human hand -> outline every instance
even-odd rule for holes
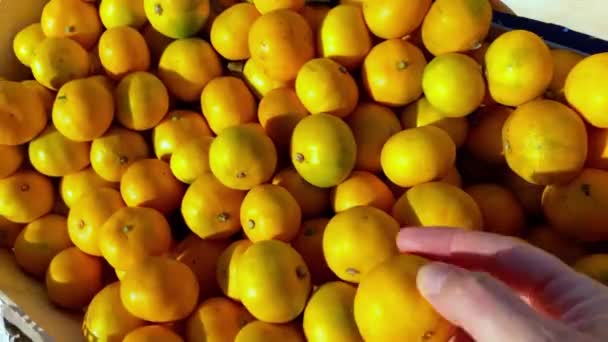
[[[575,271],[555,257],[521,240],[482,232],[474,232],[448,228],[405,228],[398,234],[397,243],[401,251],[425,256],[436,261],[424,266],[418,273],[417,281],[420,292],[443,317],[462,329],[452,341],[459,342],[475,340],[481,342],[526,341],[562,341],[583,342],[608,341],[608,288],[593,280]]]

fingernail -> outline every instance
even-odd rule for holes
[[[450,273],[454,272],[454,267],[444,263],[438,262],[432,262],[424,266],[418,271],[417,280],[417,286],[422,295],[427,298],[439,295]]]
[[[410,248],[410,243],[411,231],[409,231],[413,228],[410,228],[405,227],[401,229],[397,235],[396,240],[397,245],[400,251],[408,251]]]

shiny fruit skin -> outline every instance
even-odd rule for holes
[[[182,39],[171,42],[164,50],[160,58],[158,69],[158,76],[163,82],[169,91],[171,95],[182,101],[192,102],[200,99],[201,92],[207,83],[215,77],[219,77],[222,73],[222,66],[218,56],[209,43],[201,39],[195,38]]]
[[[313,342],[346,341],[363,341],[355,322],[353,312],[356,289],[353,285],[343,282],[331,282],[323,285],[316,290],[312,295],[308,303],[304,312],[303,323],[303,328],[308,341]]]
[[[165,162],[154,159],[141,159],[132,164],[123,175],[120,186],[120,191],[125,202],[129,206],[134,206],[149,207],[157,210],[164,214],[168,214],[179,207],[182,198],[185,191],[185,186],[176,179],[172,174],[169,165]]]
[[[562,185],[550,185],[545,188],[542,198],[542,207],[545,216],[552,227],[563,234],[580,240],[589,242],[602,241],[608,236],[607,223],[608,219],[604,213],[608,199],[608,171],[594,169],[584,169],[581,174],[570,182]]]
[[[103,256],[99,245],[103,225],[114,213],[125,206],[120,194],[117,190],[110,188],[101,188],[88,193],[82,196],[71,208],[67,219],[68,229],[72,242],[82,251],[90,255],[97,256]]]
[[[95,172],[103,179],[109,182],[119,182],[126,171],[131,164],[138,160],[150,157],[150,150],[143,136],[136,132],[120,127],[112,127],[101,137],[92,141],[90,154],[91,166]]]
[[[243,306],[226,298],[220,297],[214,297],[202,302],[186,323],[186,336],[188,341],[195,342],[212,342],[233,341],[240,330],[246,325],[254,319],[246,310]]]
[[[379,264],[389,259],[398,253],[397,247],[394,242],[399,229],[399,224],[390,216],[377,208],[366,206],[359,206],[340,212],[330,220],[323,235],[323,254],[331,270],[341,279],[353,283],[357,283],[370,271]]]
[[[201,105],[202,111],[211,129],[215,134],[219,134],[226,128],[255,121],[256,115],[256,103],[253,95],[245,84],[241,79],[231,76],[226,76],[213,79],[204,88],[201,95]]]
[[[513,111],[510,107],[498,105],[497,105],[482,108],[471,117],[470,123],[469,133],[466,139],[465,149],[474,157],[484,162],[494,164],[501,164],[505,162],[502,140],[502,131],[504,124]]]
[[[100,37],[103,29],[97,10],[94,4],[83,1],[75,0],[54,0],[48,2],[42,11],[40,20],[43,31],[46,37],[69,38],[77,42],[86,49],[92,48]]]
[[[31,141],[28,147],[28,153],[31,164],[37,171],[45,175],[53,177],[60,177],[86,168],[90,163],[89,157],[90,149],[90,143],[86,142],[77,142],[69,139],[56,130],[51,124],[37,137]]]
[[[325,58],[330,58],[349,69],[353,70],[360,66],[366,56],[372,48],[372,42],[371,35],[365,23],[361,7],[346,5],[338,5],[329,11],[321,23],[319,30],[319,54]]]
[[[337,279],[336,275],[331,271],[323,254],[323,235],[329,220],[328,218],[321,217],[312,219],[303,222],[297,235],[292,242],[292,246],[302,257],[309,268],[313,285],[320,285],[333,280]]]
[[[50,262],[46,275],[46,286],[49,298],[53,303],[63,308],[70,309],[83,309],[103,287],[102,278],[102,263],[101,259],[86,254],[82,252],[75,247],[71,247],[60,252]]]
[[[47,177],[33,171],[26,170],[22,170],[4,179],[0,180],[0,214],[12,222],[21,223],[29,223],[46,214],[52,210],[54,203],[54,192],[51,180]]]
[[[472,197],[462,190],[452,185],[441,182],[431,182],[418,185],[413,187],[408,190],[398,199],[393,208],[393,217],[404,227],[422,226],[423,227],[453,227],[471,230],[482,230],[483,226],[483,217],[480,208]]]
[[[259,241],[268,240],[278,240],[289,242],[297,235],[301,222],[301,210],[295,198],[284,188],[278,185],[266,184],[256,186],[249,191],[242,202],[240,210],[240,217],[241,225],[247,237],[254,243]]]
[[[20,83],[0,80],[0,145],[7,145],[14,146],[26,143],[30,141],[34,138],[45,128],[48,118],[42,101],[34,91]]]
[[[316,114],[305,118],[297,124],[292,137],[291,158],[293,164],[300,175],[308,182],[320,188],[327,188],[335,186],[347,178],[353,169],[356,161],[356,143],[352,132],[346,123],[339,118],[329,114]]]
[[[357,104],[359,96],[359,91],[356,83],[354,79],[345,67],[330,59],[326,58],[317,58],[309,61],[304,64],[299,71],[295,83],[295,87],[298,97],[307,110],[312,114],[326,113],[341,117],[346,117],[354,110]]]
[[[224,295],[229,298],[235,301],[240,301],[239,282],[238,277],[240,260],[245,251],[252,245],[251,241],[247,239],[239,240],[232,243],[222,252],[217,262],[216,275],[216,279]]]
[[[186,184],[192,184],[200,177],[206,173],[211,172],[209,164],[209,150],[214,138],[209,136],[202,136],[197,138],[194,138],[187,142],[179,145],[171,156],[170,165],[172,172],[177,179]]]
[[[427,63],[422,51],[417,47],[406,41],[398,39],[391,39],[375,45],[365,59],[362,69],[363,84],[369,96],[378,103],[396,107],[406,105],[419,98],[422,94],[422,81],[423,71]]]
[[[545,95],[548,98],[564,102],[565,98],[564,90],[567,77],[573,68],[581,61],[585,58],[585,56],[575,51],[567,49],[561,49],[551,49],[551,53],[554,67],[553,78]]]
[[[129,269],[121,281],[120,295],[123,305],[134,316],[151,322],[162,323],[185,319],[196,307],[199,294],[199,287],[196,277],[189,267],[182,263],[166,257],[150,257]]]
[[[147,21],[142,0],[102,0],[99,4],[99,13],[102,24],[108,29],[121,26],[129,26],[138,29],[145,25]]]
[[[76,42],[68,38],[47,38],[38,45],[34,58],[31,63],[31,68],[33,75],[38,82],[44,86],[52,90],[57,90],[66,83],[72,80],[86,77],[89,73],[90,67],[90,60],[86,50]]]
[[[144,321],[131,315],[124,307],[120,298],[120,282],[115,282],[107,286],[95,295],[89,305],[84,316],[82,328],[87,341],[103,340],[109,342],[122,342],[123,338],[130,332],[144,325]]]
[[[232,189],[225,186],[212,173],[207,173],[200,176],[187,190],[182,200],[181,209],[182,215],[187,225],[195,234],[204,239],[221,239],[229,237],[241,230],[241,225],[239,219],[240,208],[246,194],[244,191]]]
[[[311,283],[309,271],[301,256],[288,244],[280,241],[272,240],[256,242],[248,248],[240,258],[238,274],[238,284],[241,301],[251,314],[258,319],[271,323],[286,323],[296,318],[303,311],[311,289]]]
[[[544,41],[534,33],[523,30],[515,30],[503,34],[491,43],[485,56],[486,66],[486,73],[489,91],[493,99],[500,104],[508,106],[519,106],[542,95],[549,86],[553,77],[553,60],[549,49]]]
[[[312,31],[305,19],[295,11],[287,9],[280,9],[263,15],[254,22],[250,29],[248,37],[248,44],[251,57],[256,60],[271,78],[281,81],[290,81],[295,79],[299,69],[314,56],[314,47]]]
[[[208,18],[210,13],[210,0],[144,0],[144,8],[146,16],[153,27],[165,36],[175,39],[181,39],[194,36],[202,29]]]
[[[248,190],[271,179],[277,164],[277,152],[272,140],[265,134],[262,127],[252,124],[233,126],[224,130],[216,137],[211,145],[209,153],[210,167],[212,172],[222,184],[230,188],[240,190]]]
[[[434,58],[427,66],[424,71],[422,82],[423,91],[429,103],[443,113],[448,117],[463,117],[468,115],[480,106],[484,98],[486,86],[482,73],[481,66],[470,57],[462,54],[454,53],[449,53]]]
[[[150,52],[146,42],[141,34],[136,30],[128,26],[121,26],[106,30],[100,37],[98,45],[99,55],[101,63],[107,74],[112,78],[117,80],[121,79],[129,73],[137,71],[147,71],[150,66]]]
[[[33,23],[24,28],[16,34],[13,40],[13,51],[15,55],[23,65],[29,67],[33,58],[35,50],[39,43],[43,41],[46,37],[42,31],[42,27],[40,23]]]
[[[52,111],[52,117],[53,123],[58,131],[70,140],[79,141],[91,141],[103,135],[109,128],[114,118],[115,107],[112,91],[95,78],[89,78],[70,81],[63,85],[59,90]]]
[[[167,342],[184,342],[183,338],[167,326],[161,325],[147,325],[136,329],[128,333],[124,338],[123,342],[154,342],[158,341]]]
[[[256,7],[259,12],[263,14],[277,10],[282,9],[290,9],[296,11],[298,11],[304,6],[305,2],[304,0],[251,0]]]
[[[365,277],[361,281],[356,293],[354,303],[354,314],[357,325],[364,340],[372,342],[379,341],[447,341],[455,332],[454,327],[437,313],[418,291],[416,284],[416,276],[420,268],[428,262],[426,259],[416,256],[404,254],[396,256],[377,267]],[[385,324],[396,319],[403,324]],[[406,320],[412,314],[417,320]]]
[[[274,324],[261,321],[255,321],[248,324],[239,331],[234,341],[237,342],[304,342],[306,339],[298,327],[294,324]]]
[[[485,39],[489,32],[492,20],[492,6],[488,0],[438,0],[433,3],[422,25],[422,37],[425,47],[433,54],[437,56],[447,53],[454,52],[462,52],[476,49]]]
[[[121,79],[114,91],[114,95],[116,100],[116,118],[119,123],[127,128],[140,131],[151,129],[159,123],[169,110],[169,95],[167,89],[161,81],[153,74],[146,72],[134,72]]]
[[[0,166],[0,179],[10,176],[19,170],[25,158],[24,148],[17,145],[13,146],[9,145],[0,145],[0,155],[2,156],[3,162]]]
[[[587,157],[588,139],[584,122],[577,113],[561,103],[549,100],[537,100],[525,104],[517,108],[508,118],[503,126],[502,132],[503,148],[506,160],[510,168],[527,181],[535,184],[544,185],[569,182],[580,173]]]
[[[301,210],[303,218],[313,217],[321,215],[328,211],[330,207],[330,194],[329,189],[325,189],[319,188],[309,183],[302,178],[293,167],[289,167],[278,172],[272,180],[272,184],[281,186],[287,190],[296,200]]]
[[[361,3],[365,20],[367,25],[374,35],[385,39],[398,38],[404,37],[411,33],[422,24],[424,18],[431,5],[431,0],[416,0],[412,1],[391,0],[387,1],[349,1],[352,2],[357,2]]]
[[[98,235],[98,246],[101,253],[108,263],[116,269],[127,271],[132,267],[150,256],[159,256],[168,252],[171,244],[171,229],[167,221],[162,214],[153,209],[124,207],[115,211],[103,224]]]
[[[50,263],[54,256],[63,250],[73,246],[68,234],[67,223],[66,218],[62,216],[53,214],[49,214],[28,224],[19,234],[16,239],[14,245],[14,253],[17,264],[26,272],[36,277],[44,277]]]
[[[354,207],[363,205],[377,208],[385,212],[390,212],[395,201],[394,196],[389,187],[379,178],[375,175],[371,173],[363,171],[355,171],[343,182],[332,189],[331,197],[333,209],[336,213],[344,211]]]
[[[153,128],[152,135],[152,140],[156,157],[168,162],[173,152],[182,144],[188,143],[192,139],[202,136],[211,136],[212,133],[207,123],[201,114],[193,111],[185,110],[176,110],[168,112],[159,124]]]
[[[256,96],[256,97],[261,98],[267,95],[272,90],[285,87],[291,87],[294,80],[287,81],[283,81],[273,78],[267,71],[264,65],[259,61],[249,58],[242,67],[242,76],[245,80]]]
[[[248,34],[251,27],[260,14],[253,4],[246,3],[240,3],[230,7],[219,14],[215,19],[211,27],[210,40],[216,51],[225,58],[231,60],[244,60],[250,57],[248,42]]]
[[[608,70],[608,53],[601,53],[586,58],[577,64],[569,73],[565,85],[565,94],[569,104],[574,108],[593,126],[603,128],[608,128],[608,119],[606,119],[605,109],[608,104],[608,97],[606,94],[608,87],[605,81]]]
[[[443,177],[454,164],[456,157],[456,147],[449,135],[439,128],[431,126],[418,127],[420,128],[407,129],[396,134],[387,141],[382,150],[381,157],[382,168],[387,177],[394,183],[402,187],[409,187]]]
[[[464,189],[477,203],[482,213],[484,224],[484,230],[499,234],[513,236],[517,236],[523,231],[525,223],[525,214],[522,206],[514,194],[508,189],[496,184],[475,184]]]

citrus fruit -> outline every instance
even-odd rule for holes
[[[254,97],[245,84],[241,79],[230,76],[218,77],[210,81],[203,90],[201,96],[201,105],[202,111],[211,129],[215,134],[219,134],[226,128],[246,123],[255,121],[256,113],[256,103]]]
[[[182,263],[166,257],[149,257],[129,269],[121,281],[120,293],[122,302],[126,309],[136,317],[152,322],[164,323],[184,319],[190,315],[196,307],[199,293],[199,287],[196,277],[189,267]]]
[[[508,189],[496,184],[477,184],[464,189],[476,202],[482,214],[484,225],[484,230],[499,234],[506,235],[515,236],[519,235],[524,228],[525,222],[525,215],[524,210],[515,195]]]
[[[593,254],[583,257],[574,263],[573,268],[577,271],[590,277],[604,284],[608,284],[608,269],[606,265],[608,265],[608,254]]]
[[[554,255],[566,263],[571,264],[584,256],[586,250],[579,243],[564,235],[558,232],[552,227],[545,225],[537,226],[530,229],[526,236],[526,240],[533,245],[544,250],[549,253]]]
[[[544,186],[531,183],[525,180],[508,168],[502,178],[502,183],[513,192],[520,202],[528,215],[535,216],[539,216],[541,213],[541,200]]]
[[[466,143],[465,148],[471,155],[480,160],[487,163],[500,164],[505,162],[502,140],[502,131],[504,124],[513,111],[511,108],[499,105],[482,108],[471,117],[469,132],[466,138]]]
[[[187,190],[182,200],[181,209],[182,215],[190,230],[203,239],[220,239],[229,237],[237,232],[242,228],[239,219],[240,208],[246,193],[242,191],[229,188],[224,185],[211,173],[205,173],[198,178]]]
[[[545,96],[551,99],[563,101],[565,98],[564,89],[566,80],[570,72],[580,61],[584,59],[584,56],[577,52],[567,49],[558,49],[560,48],[550,50],[552,56],[554,69],[553,73],[553,77]]]
[[[48,213],[52,210],[54,203],[54,192],[51,180],[47,177],[36,172],[27,170],[22,170],[6,178],[0,180],[0,215],[11,221],[18,223],[28,223]]]
[[[51,117],[52,108],[55,100],[56,94],[52,91],[41,84],[35,80],[26,80],[21,82],[24,85],[35,92],[42,101],[43,107],[48,117]]]
[[[542,208],[548,222],[558,231],[568,236],[585,241],[602,241],[608,234],[606,227],[608,218],[604,214],[605,204],[608,200],[608,171],[594,169],[586,169],[569,183],[550,185],[545,188],[542,198]]]
[[[265,240],[280,240],[288,242],[292,240],[296,236],[301,223],[301,210],[295,198],[284,188],[278,185],[266,184],[253,187],[246,195],[240,207],[240,222],[246,235],[253,243]]]
[[[457,148],[462,146],[467,138],[469,129],[469,124],[466,118],[462,117],[449,117],[434,106],[429,101],[425,96],[415,102],[407,106],[403,111],[400,117],[401,123],[405,129],[428,126],[434,126],[443,130],[451,137]]]
[[[331,197],[333,209],[337,213],[358,206],[369,206],[374,207],[386,212],[390,212],[395,201],[395,199],[389,187],[379,178],[375,175],[371,173],[363,171],[354,171],[346,180],[332,189]]]
[[[363,339],[370,342],[391,340],[410,341],[446,341],[454,334],[455,330],[450,323],[440,316],[418,291],[416,284],[416,279],[419,269],[429,261],[417,256],[402,254],[393,257],[377,267],[362,279],[357,290],[354,301],[354,317]],[[408,320],[407,317],[416,317],[416,320]],[[402,324],[386,324],[394,321]]]
[[[42,100],[29,88],[20,83],[5,81],[0,81],[0,145],[19,145],[28,142],[38,135],[45,128],[48,118]]]
[[[486,73],[489,91],[493,99],[498,103],[509,106],[519,106],[542,95],[548,87],[553,77],[553,60],[549,49],[544,41],[534,33],[523,30],[515,30],[503,34],[491,43],[485,56],[486,64]]]
[[[210,40],[216,51],[225,58],[231,60],[243,60],[250,57],[248,42],[248,34],[253,22],[261,15],[253,4],[245,3],[238,3],[228,8],[219,14],[215,19],[211,27]]]
[[[401,226],[407,227],[420,226],[424,227],[428,226],[433,227],[453,227],[471,230],[481,230],[483,226],[483,219],[481,211],[478,205],[472,197],[462,190],[452,185],[441,182],[431,182],[415,186],[408,190],[398,199],[393,208],[393,217],[398,221]]]
[[[109,182],[119,182],[125,172],[132,163],[140,159],[146,158],[150,156],[150,150],[145,140],[139,133],[120,127],[112,127],[103,136],[96,139],[91,143],[90,157],[91,165],[96,174],[103,179]]]
[[[281,81],[289,81],[295,79],[300,68],[314,56],[314,48],[312,31],[305,19],[295,11],[288,9],[280,9],[262,15],[254,22],[249,31],[248,38],[248,45],[251,57],[259,62],[264,70],[271,78]]]
[[[293,82],[291,81],[281,81],[270,76],[262,63],[254,59],[249,58],[240,69],[243,77],[256,96],[260,98],[266,95],[272,90],[279,88],[290,86]]]
[[[319,55],[326,58],[330,58],[349,69],[353,70],[362,64],[365,57],[372,48],[372,42],[371,35],[365,23],[361,6],[339,5],[330,10],[326,15],[319,29]]]
[[[54,126],[49,125],[41,134],[29,143],[28,148],[28,153],[31,164],[37,171],[45,175],[55,177],[59,177],[82,170],[90,164],[89,156],[90,150],[90,143],[86,142],[78,142],[69,139],[56,130]]]
[[[446,175],[450,167],[454,165],[456,154],[455,144],[447,133],[439,128],[432,126],[426,126],[405,130],[392,136],[383,147],[381,154],[381,162],[383,171],[390,180],[401,187],[409,187],[434,180]]]
[[[355,322],[353,311],[356,288],[350,284],[336,281],[327,283],[319,287],[312,295],[305,309],[303,317],[303,328],[308,341],[313,342],[342,341],[363,341]]]
[[[278,172],[274,177],[272,181],[272,184],[278,185],[286,189],[296,200],[304,218],[318,216],[328,211],[330,207],[330,194],[329,189],[325,189],[314,186],[303,179],[293,167],[289,167]]]
[[[99,16],[104,27],[108,29],[121,26],[130,26],[138,29],[148,22],[146,16],[144,9],[144,5],[142,0],[102,0],[99,4]]]
[[[62,135],[71,140],[78,141],[91,141],[103,135],[108,129],[112,123],[114,116],[114,98],[111,90],[105,86],[95,78],[85,78],[71,81],[63,85],[59,90],[52,109],[52,117],[53,123],[56,128]]]
[[[111,216],[106,219],[98,229],[96,240],[100,253],[112,267],[120,270],[129,271],[135,265],[150,256],[159,256],[168,252],[171,244],[171,229],[168,223],[161,213],[153,209],[147,208],[132,208],[125,207],[115,210]]]
[[[302,258],[291,246],[284,242],[273,240],[267,240],[254,243],[244,252],[240,258],[238,267],[238,284],[241,301],[250,313],[258,319],[273,323],[285,323],[293,320],[303,311],[311,289],[311,281],[308,269]]]
[[[24,28],[16,34],[13,40],[13,51],[15,55],[22,64],[29,67],[33,58],[35,50],[40,43],[46,38],[42,30],[42,27],[40,23],[33,23]]]
[[[272,139],[280,154],[288,153],[294,128],[300,120],[307,116],[308,112],[298,97],[293,89],[285,87],[271,90],[263,97],[259,103],[257,114],[258,121],[265,130],[267,135]]]
[[[185,191],[185,186],[176,179],[172,174],[169,165],[165,162],[154,159],[141,159],[130,165],[121,178],[120,191],[125,202],[129,206],[137,206],[153,208],[164,214],[167,214],[178,208]]]
[[[22,164],[25,157],[24,149],[20,146],[0,145],[0,155],[2,156],[3,162],[0,166],[0,179],[5,178],[15,173],[19,169]]]
[[[326,113],[335,115],[339,117],[344,117],[350,114],[355,108],[358,102],[359,92],[356,82],[345,67],[330,59],[326,58],[318,58],[306,62],[298,72],[295,84],[296,93],[304,106],[312,114]]]
[[[13,248],[17,238],[20,233],[24,228],[23,224],[12,222],[7,219],[3,216],[0,216],[0,248],[4,248],[11,249]]]
[[[183,338],[168,327],[161,325],[147,325],[133,330],[127,334],[123,340],[123,342],[152,342],[156,341],[171,342],[184,342]]]
[[[172,172],[177,179],[184,183],[191,184],[204,174],[211,172],[209,164],[209,152],[213,137],[207,136],[200,136],[192,139],[185,143],[181,144],[176,148],[171,156],[170,163],[170,167]]]
[[[605,116],[608,99],[606,92],[607,87],[604,81],[607,74],[608,76],[608,53],[601,53],[586,58],[578,63],[569,73],[564,88],[566,97],[568,101],[591,125],[602,128],[608,128],[608,120]]]
[[[395,239],[399,230],[399,224],[390,216],[377,208],[366,206],[358,206],[338,213],[328,223],[323,236],[323,253],[329,267],[340,279],[354,283],[358,283],[365,274],[384,261],[398,253]]]
[[[160,123],[154,127],[152,134],[152,139],[154,146],[154,151],[157,157],[164,160],[169,161],[172,154],[180,145],[186,143],[195,138],[202,136],[211,136],[212,133],[207,123],[201,114],[196,112],[184,110],[176,110],[168,112]]]
[[[70,309],[83,309],[103,287],[102,278],[102,259],[85,254],[75,247],[71,247],[63,250],[54,256],[49,265],[46,275],[46,287],[50,301],[63,308]]]
[[[193,272],[197,278],[199,285],[199,301],[221,295],[221,291],[218,283],[216,280],[216,270],[218,261],[221,254],[229,245],[229,241],[222,240],[218,241],[203,240],[193,234],[191,234],[175,248],[172,253],[176,260],[186,264]]]
[[[597,128],[587,127],[588,137],[588,149],[587,164],[589,167],[603,169],[608,170],[608,129],[601,129]]]
[[[259,12],[263,14],[277,10],[282,9],[291,9],[295,11],[299,11],[304,5],[305,1],[303,0],[251,0]]]
[[[422,96],[422,78],[426,62],[424,55],[419,48],[404,40],[398,39],[389,39],[374,46],[365,59],[363,64],[362,71],[363,84],[368,94],[374,101],[391,106],[402,106],[410,103]]]
[[[30,223],[21,230],[14,243],[14,253],[17,264],[26,272],[36,277],[43,277],[51,261],[55,255],[63,250],[73,246],[68,234],[67,222],[65,217],[53,214],[49,214],[38,219]]]
[[[291,161],[302,178],[311,184],[323,188],[333,187],[346,179],[354,167],[356,160],[356,143],[352,132],[346,123],[336,116],[328,114],[315,114],[302,119],[296,126],[292,137],[291,152]]]
[[[166,36],[176,39],[186,38],[196,35],[203,27],[210,13],[210,0],[144,0],[144,8],[146,16],[152,26],[159,32]]]
[[[485,95],[485,84],[481,70],[481,66],[470,57],[462,54],[454,53],[447,53],[434,58],[425,68],[422,80],[422,87],[427,100],[434,107],[448,117],[462,117],[468,115],[481,105]]]
[[[84,336],[87,341],[102,340],[110,342],[121,342],[124,337],[130,332],[144,325],[144,321],[131,315],[124,307],[120,298],[120,282],[115,282],[105,287],[93,297],[84,315],[82,327]]]
[[[93,47],[99,38],[102,32],[102,25],[97,10],[94,4],[83,1],[75,0],[51,0],[45,5],[42,11],[40,19],[42,29],[46,37],[54,37],[69,38],[79,43],[86,49]]]
[[[329,218],[315,218],[303,222],[296,237],[292,241],[292,246],[302,257],[309,268],[313,285],[319,285],[337,278],[328,266],[323,253],[323,237]]]
[[[239,125],[225,129],[216,137],[211,145],[209,153],[210,167],[213,174],[221,183],[230,188],[241,190],[248,190],[271,179],[277,164],[277,152],[272,140],[265,134],[261,126],[251,125]]]
[[[142,30],[142,34],[147,44],[150,51],[151,59],[151,64],[155,66],[159,64],[158,63],[162,54],[168,45],[175,40],[164,35],[159,32],[151,25],[147,24]]]
[[[85,77],[88,75],[90,68],[90,60],[86,50],[76,42],[68,38],[47,38],[38,44],[35,54],[30,64],[33,75],[38,82],[44,86],[52,90],[57,90],[63,85],[69,81]],[[73,1],[82,2],[77,0],[70,0]]]
[[[327,14],[332,8],[328,6],[323,4],[313,3],[315,4],[306,4],[299,12],[304,18],[308,23],[313,33],[313,37],[318,37],[318,33],[320,29],[321,25]]]
[[[160,59],[158,71],[158,76],[167,87],[170,93],[178,99],[184,101],[194,101],[200,99],[201,92],[207,83],[213,78],[218,77],[222,74],[222,67],[218,56],[210,44],[201,39],[195,38],[177,40],[169,44],[163,52]]]
[[[305,338],[298,327],[294,324],[274,324],[261,321],[255,321],[248,324],[239,331],[234,341],[237,342],[304,342]]]
[[[242,305],[236,303],[226,298],[218,297],[214,297],[202,302],[188,320],[186,324],[186,334],[187,340],[192,342],[221,341],[233,341],[240,330],[251,321],[255,320]]]
[[[527,181],[536,184],[545,185],[568,182],[578,175],[583,167],[587,156],[587,136],[585,125],[579,115],[568,107],[558,102],[547,100],[537,100],[525,104],[519,107],[511,114],[503,125],[502,134],[503,148],[506,160],[510,168]]]
[[[150,66],[150,53],[145,40],[141,34],[133,28],[128,26],[121,26],[107,29],[100,37],[98,46],[100,61],[107,74],[114,79],[120,79],[131,72],[140,71],[146,71]]]
[[[422,27],[422,37],[425,47],[433,54],[437,56],[447,53],[454,52],[462,52],[476,49],[485,39],[489,32],[492,20],[492,7],[490,1],[486,0],[439,0],[434,2],[424,20]]]
[[[398,0],[378,1],[348,1],[351,2],[357,2],[363,5],[363,12],[366,24],[375,35],[384,39],[399,38],[405,37],[421,25],[426,14],[431,4],[431,0],[425,0],[403,1]]]
[[[239,268],[239,263],[243,254],[253,243],[249,240],[245,239],[236,241],[229,245],[221,254],[217,262],[216,277],[218,283],[224,295],[233,300],[240,301],[239,282],[238,278]]]
[[[158,124],[169,110],[169,97],[167,89],[161,81],[153,74],[146,72],[134,72],[121,79],[115,90],[114,94],[116,102],[116,118],[119,123],[127,128],[135,130],[147,130],[152,128]]]
[[[463,183],[462,178],[458,169],[456,166],[454,166],[450,168],[448,172],[443,178],[439,179],[440,182],[444,182],[451,185],[461,188]]]
[[[67,220],[69,236],[71,240],[81,251],[94,256],[101,256],[102,252],[99,245],[102,234],[102,227],[107,220],[116,212],[125,206],[120,194],[117,190],[109,188],[100,188],[92,191],[82,196],[70,209]]]

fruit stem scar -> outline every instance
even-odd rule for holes
[[[22,184],[20,187],[20,189],[22,192],[29,191],[30,187],[28,184]]]
[[[247,227],[250,229],[254,229],[256,224],[255,225],[255,221],[251,219],[250,218],[247,222]]]
[[[409,65],[410,64],[406,61],[403,60],[399,61],[398,61],[396,65],[397,69],[401,71],[401,70],[405,70]]]
[[[67,96],[65,95],[60,95],[59,97],[58,95],[56,99],[59,100],[67,100]]]
[[[300,162],[304,162],[305,158],[303,154],[301,153],[296,153],[295,158],[296,161],[302,163]]]
[[[340,66],[339,70],[340,72],[345,74],[349,72],[348,71],[346,67],[342,66]]]
[[[67,25],[65,29],[66,33],[72,33],[76,31],[74,30],[76,30],[74,25]]]
[[[482,47],[482,43],[478,41],[479,42],[474,43],[472,46],[472,50],[476,50]]]
[[[122,165],[124,165],[128,163],[129,159],[128,157],[123,155],[119,157],[119,163]]]
[[[582,184],[581,187],[581,191],[586,195],[584,196],[590,197],[591,195],[591,185],[589,184]]]
[[[83,228],[87,225],[86,224],[84,220],[82,219],[81,219],[78,224],[78,227],[82,229]]]
[[[133,225],[127,225],[129,224],[122,226],[122,232],[126,234],[132,231],[134,227]]]
[[[300,279],[305,279],[308,275],[308,273],[305,267],[303,266],[298,266],[296,269],[296,274],[299,280]]]
[[[433,337],[434,333],[433,331],[428,331],[422,336],[422,340],[425,341],[429,340]]]
[[[360,274],[360,271],[354,268],[353,268],[350,267],[345,270],[346,273],[352,276],[355,276]]]
[[[245,172],[241,171],[242,172],[238,172],[236,176],[236,177],[240,179],[248,177],[247,176],[247,174]]]
[[[229,213],[223,212],[217,216],[217,220],[221,222],[227,222],[230,217]]]
[[[154,10],[155,14],[160,15],[164,14],[163,13],[163,8],[161,4],[157,3],[154,6]]]

